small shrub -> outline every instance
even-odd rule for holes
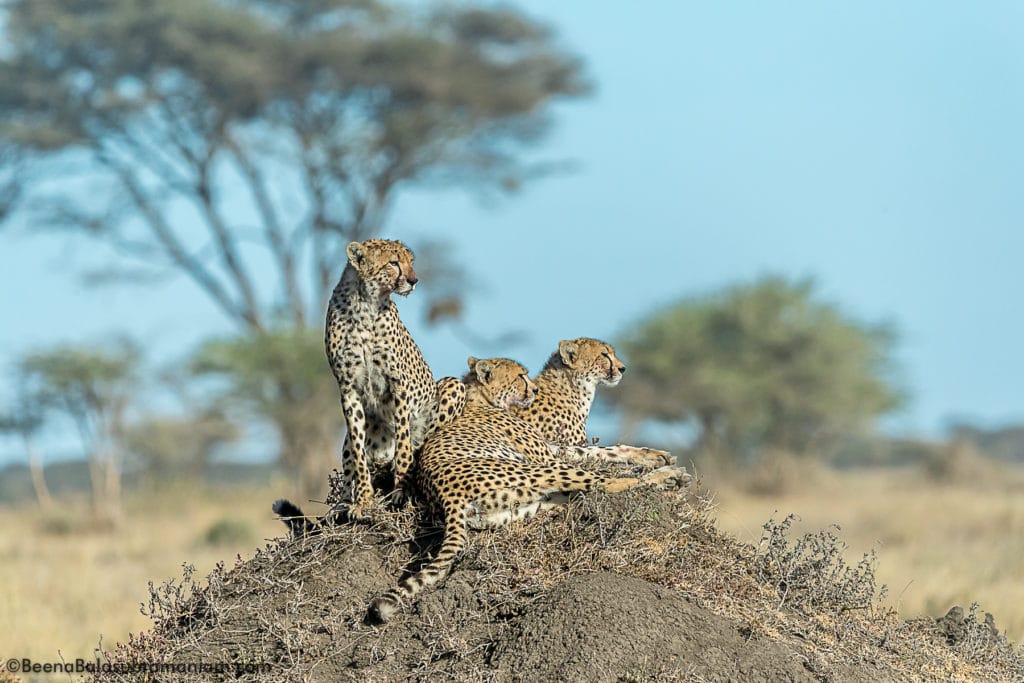
[[[761,496],[780,496],[797,490],[806,489],[809,484],[820,483],[825,477],[824,469],[820,462],[809,457],[802,458],[786,451],[772,450],[765,452],[743,479],[743,488],[750,494]]]
[[[936,447],[924,464],[924,470],[927,477],[934,482],[946,483],[955,481],[984,480],[991,477],[993,466],[991,462],[982,457],[974,446],[966,440],[955,440],[950,443]]]
[[[885,593],[885,587],[877,588],[875,575],[876,555],[874,548],[855,565],[848,565],[842,555],[848,547],[837,537],[838,526],[805,535],[793,542],[789,541],[789,533],[796,515],[789,515],[780,522],[771,519],[763,525],[764,532],[758,548],[759,578],[775,587],[779,595],[779,609],[785,605],[808,614],[824,610],[840,615],[855,610],[870,610],[878,606]]]
[[[247,522],[230,518],[224,518],[213,523],[200,537],[200,544],[214,547],[233,546],[251,543],[255,535],[252,525]]]
[[[45,535],[64,537],[90,533],[105,534],[117,530],[119,524],[118,520],[109,516],[86,513],[77,513],[73,510],[61,509],[42,514],[37,521],[40,532]]]
[[[43,515],[39,520],[39,527],[41,532],[47,535],[58,536],[68,536],[78,531],[80,527],[80,523],[76,521],[75,517],[63,511],[58,511]]]

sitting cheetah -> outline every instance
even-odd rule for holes
[[[624,364],[618,359],[612,346],[599,340],[584,337],[571,340],[562,340],[534,381],[540,389],[537,398],[528,407],[513,407],[509,412],[534,426],[550,443],[559,445],[558,455],[574,460],[593,457],[612,462],[622,462],[651,467],[674,464],[674,456],[661,450],[623,445],[600,447],[588,445],[586,424],[598,384],[616,386],[621,380],[626,369]]]
[[[465,376],[466,398],[462,415],[442,426],[425,443],[417,465],[416,481],[430,505],[444,517],[444,539],[438,554],[417,573],[401,580],[396,587],[371,602],[368,618],[383,623],[392,617],[401,603],[413,601],[419,593],[444,579],[464,546],[468,527],[494,527],[534,514],[543,505],[572,492],[598,490],[617,492],[640,485],[653,485],[665,488],[679,485],[690,477],[683,468],[663,467],[640,478],[610,478],[555,461],[542,434],[527,423],[506,411],[515,406],[528,407],[538,391],[522,365],[507,359],[471,360],[469,373]]]
[[[456,378],[445,378],[436,384],[431,371],[401,319],[391,294],[409,295],[418,281],[413,265],[414,254],[399,241],[373,239],[346,245],[348,262],[330,300],[327,313],[325,341],[327,357],[338,384],[347,430],[342,457],[342,503],[352,501],[347,511],[351,518],[365,518],[373,499],[370,466],[393,462],[396,498],[401,498],[408,484],[406,480],[415,453],[435,425],[449,421],[460,412],[465,390]]]

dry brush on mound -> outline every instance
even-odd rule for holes
[[[472,534],[469,546],[448,581],[382,628],[363,623],[368,601],[391,586],[438,542],[438,531],[422,527],[411,510],[379,512],[373,525],[343,525],[305,539],[275,541],[230,569],[220,567],[201,583],[191,576],[153,588],[148,610],[155,628],[118,645],[105,656],[112,666],[141,662],[220,662],[233,666],[224,677],[243,680],[697,680],[1024,680],[1024,655],[971,609],[942,618],[902,621],[880,603],[871,556],[852,566],[843,561],[841,544],[830,530],[792,539],[788,520],[768,522],[759,546],[743,544],[715,529],[707,498],[690,493],[636,490],[614,495],[587,495],[512,528]],[[98,680],[143,680],[142,675],[109,673]],[[269,673],[245,673],[245,664],[269,665]],[[183,674],[179,680],[209,680],[209,676]]]

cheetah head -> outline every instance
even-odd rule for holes
[[[560,360],[562,365],[570,370],[580,382],[594,386],[601,384],[614,386],[619,383],[626,369],[625,365],[616,357],[615,350],[610,344],[591,338],[579,338],[572,340],[562,340],[559,344],[556,360]]]
[[[469,372],[463,380],[468,384],[475,384],[486,401],[491,405],[505,411],[513,406],[527,407],[532,403],[539,390],[529,377],[526,368],[517,362],[505,358],[477,359],[471,356],[468,360]]]
[[[357,272],[367,291],[380,297],[385,297],[393,293],[405,296],[412,292],[418,280],[413,265],[414,254],[399,241],[372,239],[361,242],[352,242],[347,245],[346,252],[349,263]]]

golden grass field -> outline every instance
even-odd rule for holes
[[[888,587],[888,601],[904,618],[922,615],[940,616],[957,603],[966,609],[972,601],[994,614],[996,626],[1016,642],[1024,641],[1024,468],[980,463],[974,476],[952,482],[932,482],[918,468],[865,470],[841,473],[815,470],[804,482],[794,482],[787,491],[774,495],[753,496],[734,484],[705,481],[716,493],[718,527],[749,543],[758,543],[762,524],[768,517],[796,513],[800,519],[793,531],[802,533],[837,524],[841,527],[840,537],[846,542],[848,559],[856,561],[873,547],[878,551],[877,580]]]
[[[117,532],[92,528],[85,502],[67,501],[61,514],[43,517],[32,507],[0,507],[0,628],[3,656],[29,657],[39,662],[92,656],[102,633],[104,648],[149,626],[138,605],[147,599],[147,583],[180,576],[182,562],[195,563],[200,578],[220,560],[231,566],[237,553],[246,558],[263,539],[280,535],[284,528],[270,513],[271,500],[289,491],[283,485],[253,486],[208,490],[196,485],[132,494],[126,502],[127,521]],[[740,483],[705,479],[704,484],[717,489],[718,523],[742,539],[756,544],[762,523],[772,515],[799,514],[801,530],[815,530],[837,522],[854,560],[878,542],[878,578],[890,586],[889,599],[904,616],[941,615],[950,605],[976,602],[995,614],[997,626],[1018,642],[1024,637],[1024,470],[996,469],[985,476],[944,484],[929,482],[918,470],[889,470],[838,473],[817,471],[772,495],[750,495]]]
[[[67,501],[62,512],[42,518],[34,507],[0,508],[0,626],[3,656],[29,657],[36,661],[55,661],[93,657],[102,633],[104,650],[130,633],[148,629],[151,622],[139,612],[140,603],[148,599],[147,582],[181,577],[182,562],[194,563],[199,578],[206,575],[221,559],[230,567],[237,553],[249,557],[262,540],[280,534],[285,529],[271,514],[270,503],[287,489],[267,487],[221,488],[211,491],[198,486],[183,486],[164,491],[131,494],[125,502],[125,523],[116,531],[97,529],[89,521],[89,507],[85,501]],[[218,542],[212,543],[203,537],[216,525],[222,531]]]

